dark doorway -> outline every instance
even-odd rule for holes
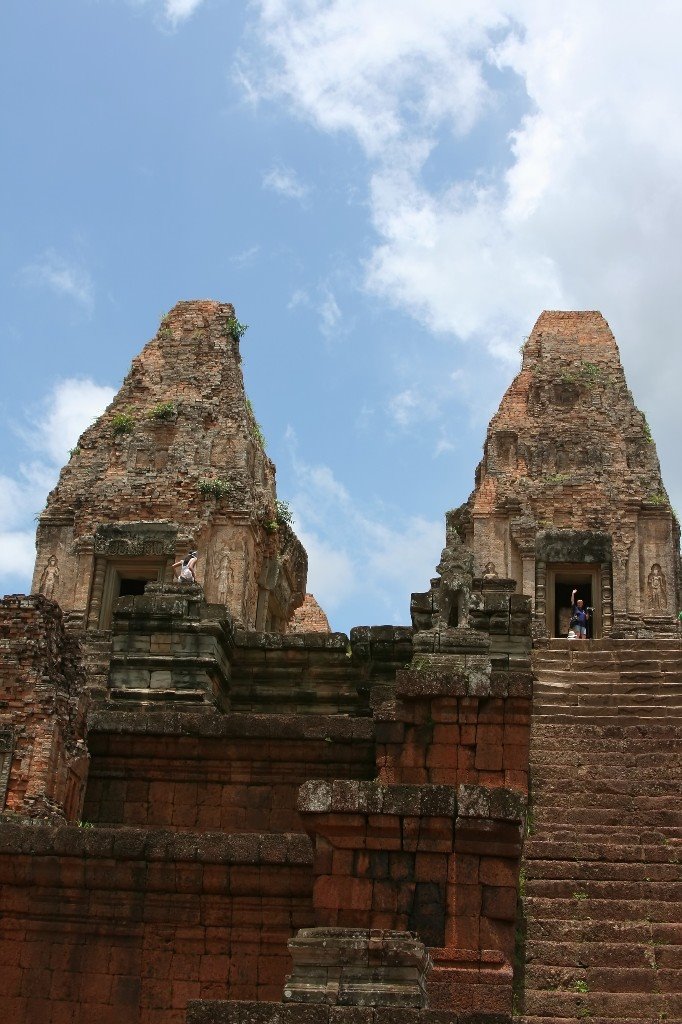
[[[121,578],[120,581],[119,596],[138,595],[142,595],[146,584],[149,580],[138,578]]]
[[[560,580],[556,580],[555,587],[555,627],[554,636],[559,637],[566,637],[569,629],[572,590],[577,586],[576,600],[582,599],[585,608],[591,607],[593,603],[592,598],[592,588],[591,577],[583,581],[577,579],[570,583],[566,583]],[[593,618],[589,617],[587,624],[587,635],[588,639],[592,637]]]

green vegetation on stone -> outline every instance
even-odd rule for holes
[[[239,341],[248,329],[248,325],[241,323],[236,317],[232,316],[227,318],[226,323],[226,332],[236,340]]]
[[[134,428],[134,418],[127,412],[122,412],[114,415],[111,422],[114,435],[120,435],[132,433]]]
[[[228,496],[232,491],[232,486],[228,481],[217,478],[213,479],[203,478],[199,482],[199,489],[204,497],[213,497],[218,499]]]
[[[159,421],[166,421],[174,418],[177,412],[176,405],[171,401],[160,403],[150,409],[147,414],[149,419]]]
[[[276,511],[276,519],[279,526],[289,526],[292,524],[293,518],[291,510],[288,502],[277,500],[275,501]]]
[[[268,446],[260,424],[256,419],[252,404],[249,398],[247,396],[246,401],[247,408],[250,416],[251,424],[251,431],[252,435],[262,448],[264,452]]]

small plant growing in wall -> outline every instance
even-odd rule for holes
[[[114,435],[122,435],[132,433],[134,428],[134,421],[132,415],[128,412],[122,412],[114,415],[111,422]]]
[[[588,362],[581,363],[580,376],[583,383],[588,389],[592,390],[597,384],[601,382],[603,376],[601,368],[595,364]]]
[[[167,421],[173,419],[177,413],[176,405],[171,401],[158,404],[148,411],[148,418],[154,421]]]
[[[668,502],[666,496],[661,492],[656,492],[648,495],[646,499],[648,503],[661,507],[667,506]]]
[[[207,498],[212,497],[220,499],[229,495],[232,491],[232,487],[229,482],[218,478],[212,479],[203,478],[199,482],[199,489],[202,495]]]
[[[81,450],[79,446],[70,449],[69,452],[69,459],[70,459],[79,454]]]
[[[226,333],[232,336],[235,340],[239,341],[248,329],[248,325],[241,323],[236,317],[232,316],[227,318],[226,323]]]
[[[643,432],[645,438],[648,443],[653,443],[653,439],[650,427],[648,423],[646,415],[640,410],[640,414],[642,415],[643,423]]]
[[[565,473],[558,473],[556,474],[550,475],[545,478],[545,482],[548,484],[557,485],[562,485],[568,483],[570,480],[570,475]]]
[[[293,516],[288,502],[277,500],[275,501],[276,513],[276,521],[279,527],[290,526],[293,520]]]
[[[253,437],[265,452],[267,443],[260,425],[255,416],[252,404],[250,399],[246,398],[246,403],[249,415],[251,432]]]

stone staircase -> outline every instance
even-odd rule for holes
[[[524,852],[521,923],[518,936],[515,1009],[519,1021],[529,1024],[587,1021],[591,1024],[664,1024],[682,1021],[682,748],[682,643],[671,640],[596,641],[584,642],[558,640],[532,654],[536,676],[531,737],[531,812]]]

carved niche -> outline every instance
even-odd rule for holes
[[[667,610],[668,605],[667,594],[667,583],[665,575],[659,563],[653,563],[647,578],[647,599],[649,609],[655,612]]]
[[[41,575],[39,587],[39,592],[48,599],[53,599],[55,590],[58,585],[60,576],[57,557],[54,554],[49,557]]]

